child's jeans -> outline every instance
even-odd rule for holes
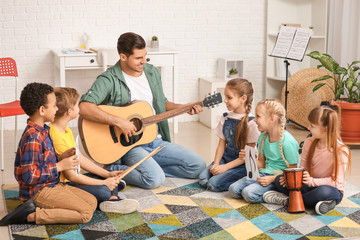
[[[91,194],[78,188],[73,187],[67,184],[60,183],[53,187],[46,187],[42,189],[33,197],[36,207],[35,218],[36,224],[48,224],[63,223],[65,224],[86,223],[90,221],[97,206],[96,198]]]
[[[213,164],[212,162],[207,168],[203,170],[201,174],[199,176],[199,184],[203,187],[211,191],[218,192],[227,191],[230,185],[238,180],[242,178],[247,174],[245,166],[245,164],[239,166],[228,170],[227,171],[217,175],[213,175],[210,173],[210,169]],[[220,164],[225,164],[223,158],[220,162]]]
[[[82,185],[74,183],[70,183],[70,185],[78,188],[88,192],[95,196],[98,202],[98,204],[104,201],[105,201],[109,200],[111,196],[118,196],[118,190],[117,186],[112,192],[106,185]],[[97,179],[105,179],[97,175],[90,173],[85,173],[86,176]]]
[[[314,208],[319,201],[322,201],[335,200],[337,205],[340,203],[343,197],[343,195],[337,188],[327,185],[321,185],[317,187],[309,187],[306,185],[304,183],[301,189],[303,199],[305,207],[310,208]],[[275,188],[275,189],[280,192],[285,193],[283,194],[289,195],[289,190],[285,187],[284,187],[280,184],[279,180],[282,175],[278,175],[274,182]]]
[[[245,177],[230,185],[229,190],[229,192],[233,198],[242,198],[246,201],[252,203],[260,203],[264,202],[262,198],[263,194],[268,191],[276,189],[275,188],[275,187],[273,183],[272,183],[267,186],[263,186],[256,180],[254,180],[248,177]],[[269,174],[260,173],[260,177],[267,176],[271,175]]]

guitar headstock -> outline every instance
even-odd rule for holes
[[[203,103],[204,108],[205,107],[213,107],[218,104],[222,103],[222,97],[220,93],[213,93],[215,94],[205,97],[205,98],[202,103]]]

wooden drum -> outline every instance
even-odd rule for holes
[[[284,169],[284,175],[288,190],[289,190],[289,201],[288,212],[293,213],[305,212],[305,207],[304,205],[301,191],[302,183],[304,168],[286,168],[288,169]]]

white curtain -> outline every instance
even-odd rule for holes
[[[332,56],[341,66],[346,67],[348,62],[350,63],[356,60],[360,60],[360,0],[329,0],[328,28],[328,54]]]

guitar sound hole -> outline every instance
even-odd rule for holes
[[[134,144],[140,140],[143,135],[143,132],[140,132],[142,128],[143,125],[141,120],[137,118],[134,118],[130,120],[135,126],[136,128],[136,134],[135,134],[129,138],[129,142],[127,142],[124,134],[121,134],[120,137],[120,141],[121,145],[125,146],[129,146]]]

